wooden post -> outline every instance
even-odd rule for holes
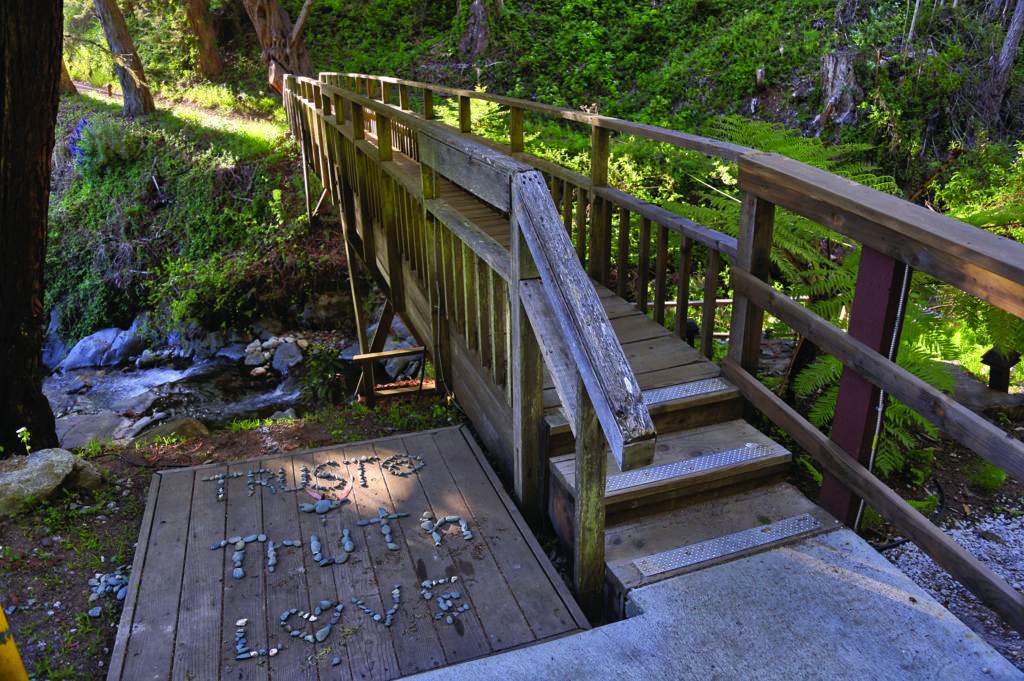
[[[577,388],[577,422],[575,448],[576,488],[574,530],[574,582],[578,601],[585,614],[592,620],[600,619],[603,603],[605,568],[605,507],[604,503],[608,454],[598,418],[581,378]]]
[[[510,151],[513,153],[519,153],[524,151],[524,145],[523,110],[513,106],[510,110]]]
[[[692,272],[692,263],[693,243],[690,238],[680,235],[680,245],[677,278],[677,287],[675,333],[680,339],[687,339],[687,330],[690,277]]]
[[[903,286],[905,276],[909,276],[906,265],[865,245],[862,249],[850,319],[848,333],[884,356],[888,356],[895,337],[897,345],[901,326],[897,311],[905,302]],[[830,438],[852,457],[868,468],[870,462],[875,428],[879,415],[885,405],[880,403],[880,390],[857,372],[843,368]],[[826,471],[819,497],[821,505],[840,520],[855,529],[859,519],[860,499],[832,474]]]
[[[410,110],[409,95],[409,86],[403,83],[399,85],[399,106],[404,111]]]
[[[423,117],[427,120],[435,119],[433,101],[433,91],[429,89],[424,88],[423,93]]]
[[[606,208],[605,202],[598,197],[595,191],[591,195],[590,254],[587,270],[589,275],[595,279],[600,277],[607,266],[609,244],[604,239],[605,212]],[[594,188],[607,186],[609,151],[609,130],[593,125],[591,131],[591,183]]]
[[[514,453],[514,489],[524,516],[535,528],[543,517],[545,448],[542,441],[544,367],[541,351],[525,309],[520,300],[520,281],[540,278],[520,228],[517,217],[513,215],[511,221],[512,230],[511,279],[509,286],[511,339],[511,368]]]
[[[714,328],[717,309],[717,293],[721,263],[720,253],[713,249],[709,249],[704,288],[702,313],[701,334],[701,352],[710,360],[713,356],[713,350]]]
[[[651,220],[643,215],[641,219],[639,240],[638,271],[636,286],[636,304],[645,315],[648,308],[649,259],[651,236]]]
[[[391,85],[387,81],[381,80],[381,101],[388,104],[391,96]]]
[[[774,222],[774,204],[744,191],[742,201],[737,254],[733,267],[747,271],[763,281],[770,281],[770,259]],[[752,304],[744,295],[735,295],[731,322],[729,356],[748,372],[756,376],[759,361],[763,319],[763,310]]]
[[[459,130],[463,133],[470,133],[472,128],[471,115],[471,98],[468,96],[459,96]]]

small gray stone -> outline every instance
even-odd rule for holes
[[[331,666],[339,666],[342,662],[342,658],[339,656],[335,656],[331,661]]]
[[[88,615],[93,618],[96,618],[100,616],[102,612],[102,606],[96,606],[88,611]]]
[[[315,635],[315,640],[318,642],[323,642],[329,635],[332,628],[330,623],[317,631]]]
[[[324,514],[331,510],[331,504],[329,500],[325,499],[321,499],[314,504],[314,509],[317,514]]]
[[[232,577],[235,579],[242,579],[245,575],[243,568],[239,567],[235,567],[232,572]]]

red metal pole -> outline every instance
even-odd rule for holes
[[[897,312],[905,301],[904,281],[908,274],[907,265],[863,245],[850,318],[849,334],[883,355],[888,356],[895,339],[897,344],[902,321]],[[854,371],[844,368],[841,378],[835,414],[830,438],[865,467],[869,466],[880,398],[880,390]],[[839,520],[852,527],[857,523],[860,499],[826,471],[818,502]]]

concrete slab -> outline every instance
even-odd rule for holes
[[[548,679],[646,679],[671,680],[752,679],[777,680],[898,679],[959,681],[1024,678],[1023,674],[855,534],[843,529],[631,591],[629,611],[637,613],[626,620],[546,643],[426,673],[414,678],[426,681],[481,679],[523,680]]]

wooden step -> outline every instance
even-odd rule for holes
[[[620,614],[626,596],[631,589],[770,549],[815,534],[838,529],[839,523],[790,484],[782,482],[714,499],[611,527],[606,531],[606,557],[607,575],[611,608]]]
[[[677,382],[666,380],[665,371],[645,385],[644,375],[638,376],[652,419],[660,437],[687,429],[730,421],[742,417],[743,400],[737,388],[719,375],[716,366],[707,361],[685,367],[681,367],[668,375],[691,380]],[[549,430],[549,451],[552,455],[565,454],[573,450],[573,437],[569,422],[560,408],[550,409],[545,417]]]
[[[790,452],[742,420],[732,420],[726,422],[659,436],[652,465],[620,473],[613,460],[609,461],[605,500],[608,526],[641,515],[675,507],[687,503],[689,497],[749,482],[778,478],[785,473],[791,458]],[[575,501],[575,458],[572,454],[551,458],[549,469],[549,513],[557,534],[567,545],[571,545],[572,526]]]

